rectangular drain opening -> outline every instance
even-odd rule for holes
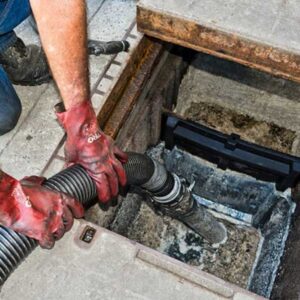
[[[236,171],[219,169],[216,165],[179,148],[166,149],[160,139],[161,111],[176,114],[180,117],[192,120],[228,135],[237,135],[249,142],[254,142],[264,147],[282,152],[288,158],[282,162],[290,165],[290,156],[299,154],[299,130],[295,117],[300,115],[300,90],[298,84],[207,55],[179,47],[173,47],[168,53],[165,62],[160,65],[160,70],[152,71],[156,78],[146,78],[148,84],[142,85],[145,92],[140,93],[119,133],[117,139],[122,147],[128,150],[142,152],[148,149],[149,153],[164,162],[169,169],[190,182],[195,181],[194,191],[195,198],[225,223],[229,230],[229,238],[227,243],[221,246],[211,245],[176,220],[155,214],[140,196],[129,193],[114,212],[108,225],[110,229],[125,236],[230,282],[264,296],[270,296],[283,252],[295,206],[289,192],[278,192],[274,183],[262,181]],[[294,182],[299,179],[294,173]],[[282,191],[288,186],[284,183]],[[119,115],[116,111],[115,118]]]

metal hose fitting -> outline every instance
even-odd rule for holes
[[[172,202],[165,204],[160,203],[157,205],[164,214],[169,216],[180,221],[186,225],[197,233],[203,237],[212,244],[222,244],[226,242],[227,238],[227,232],[226,227],[213,216],[208,210],[203,207],[196,201],[195,201],[187,187],[183,183],[181,186],[181,192],[176,200]]]
[[[161,164],[157,161],[152,159],[147,156],[140,154],[135,154],[129,153],[129,157],[134,156],[134,160],[129,159],[135,164],[130,163],[125,165],[126,173],[130,175],[128,180],[135,185],[137,182],[139,186],[144,189],[154,206],[164,214],[181,221],[212,244],[224,243],[227,239],[227,232],[226,228],[222,223],[218,222],[214,216],[194,200],[187,185],[175,174],[170,172]]]
[[[181,181],[176,174],[171,174],[174,178],[174,185],[172,190],[169,194],[162,197],[151,196],[151,200],[155,207],[159,209],[162,213],[180,221],[203,237],[212,244],[223,244],[227,239],[227,232],[226,227],[215,218],[208,210],[203,207],[193,198],[191,193],[185,182]]]

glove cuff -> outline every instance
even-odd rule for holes
[[[90,101],[85,101],[65,111],[63,104],[59,103],[56,107],[56,115],[60,123],[64,128],[67,134],[69,140],[71,140],[74,142],[79,142],[80,139],[84,143],[86,142],[91,143],[100,138],[103,134],[99,127],[96,115]]]
[[[92,118],[96,118],[95,112],[94,111],[92,107],[91,101],[87,100],[74,106],[67,110],[66,111],[63,102],[61,102],[55,105],[55,112],[59,122],[64,127],[67,132],[70,126],[71,127],[75,126],[78,124],[82,124],[86,122],[88,120]]]

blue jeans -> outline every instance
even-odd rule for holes
[[[13,44],[17,38],[13,30],[18,25],[31,14],[31,10],[29,0],[0,0],[0,53],[4,51]],[[7,75],[0,64],[0,135],[2,135],[14,128],[18,121],[22,108],[20,100],[16,93],[14,88]]]

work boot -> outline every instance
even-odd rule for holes
[[[8,75],[9,79],[15,84],[26,85],[30,85],[30,86],[42,84],[50,81],[51,77],[50,71],[47,62],[45,55],[41,47],[34,45],[30,45],[26,46],[20,38],[17,38],[15,43],[0,54],[0,63]]]

